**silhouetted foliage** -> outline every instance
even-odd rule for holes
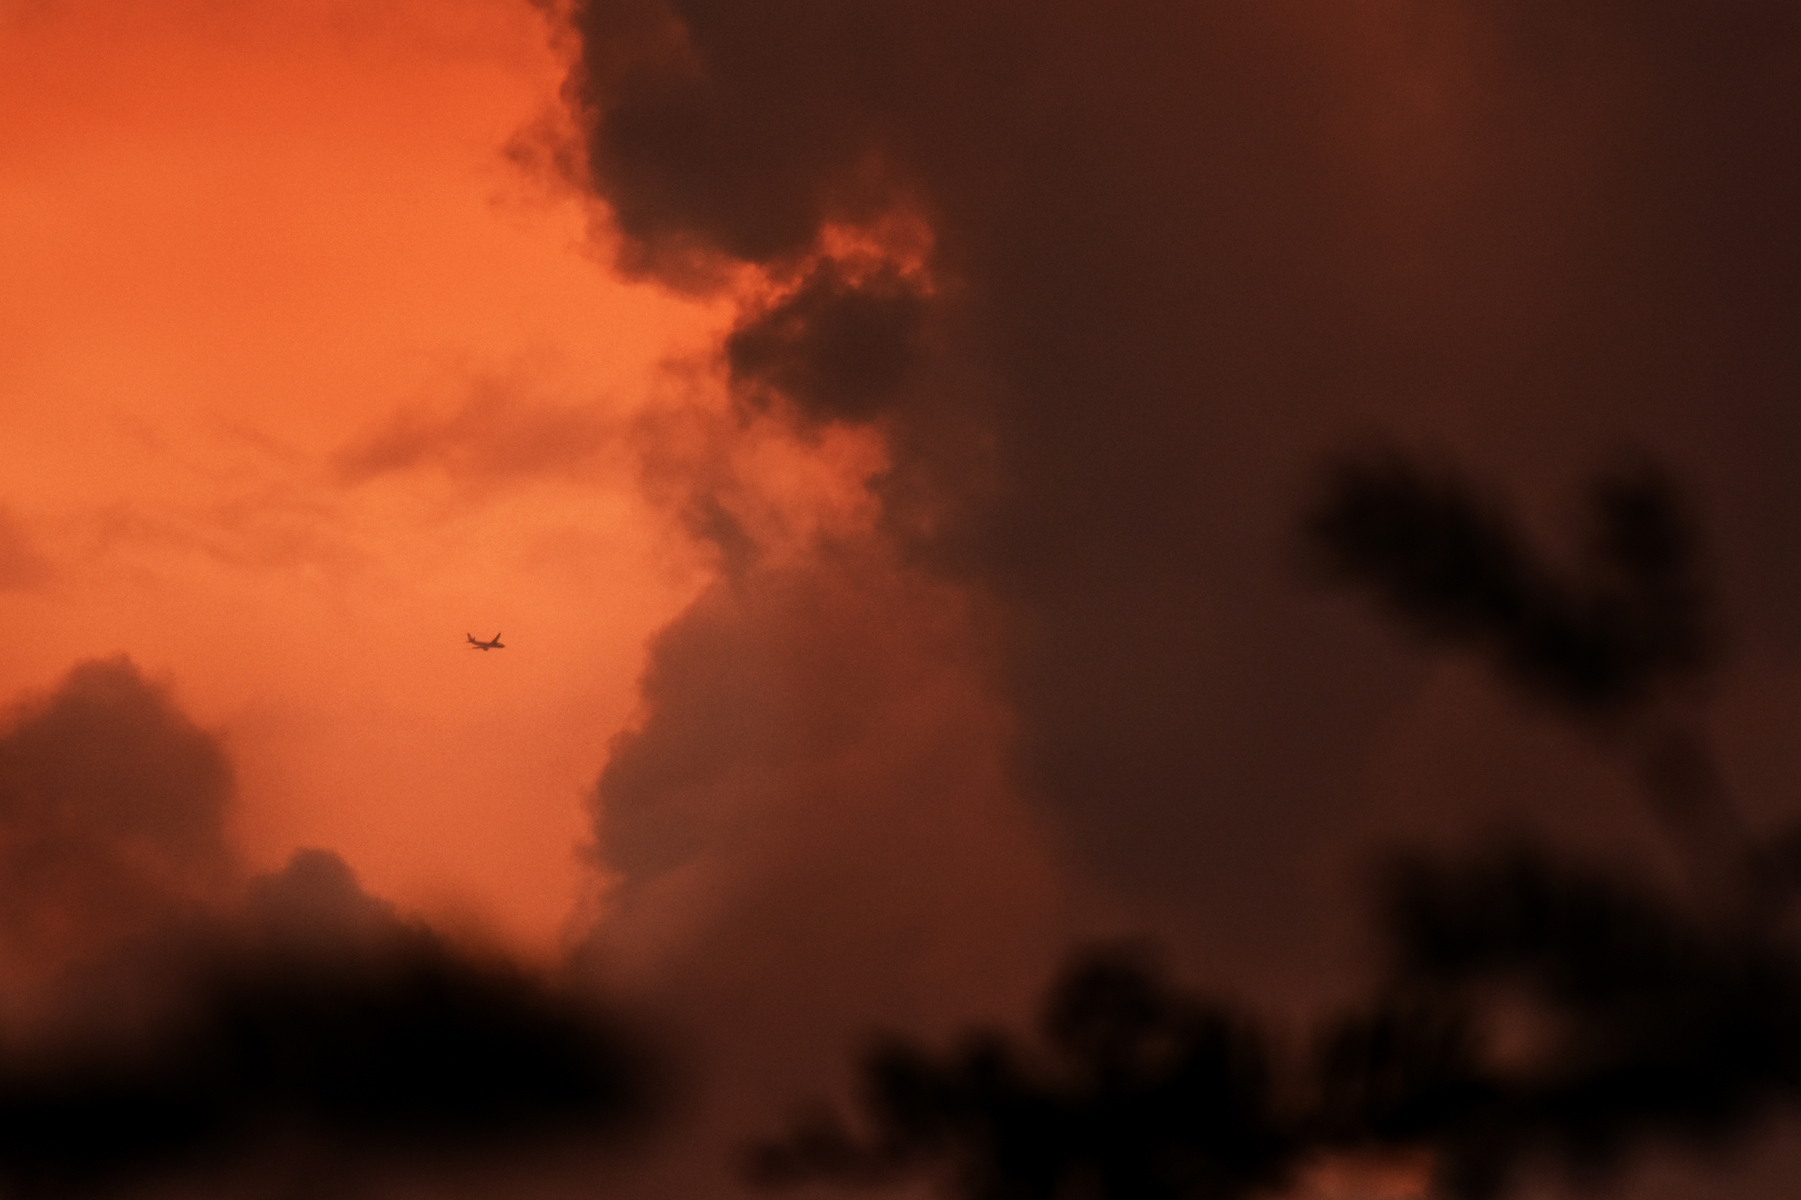
[[[818,1176],[865,1183],[941,1163],[947,1164],[960,1194],[976,1200],[1045,1200],[1066,1196],[1165,1198],[1242,1196],[1280,1181],[1292,1155],[1288,1130],[1276,1111],[1269,1051],[1261,1031],[1240,1013],[1176,993],[1134,955],[1115,949],[1081,959],[1054,989],[1043,1022],[1044,1050],[1021,1049],[997,1033],[972,1034],[959,1052],[940,1058],[899,1039],[883,1040],[863,1060],[865,1114],[871,1131],[860,1139],[830,1117],[815,1121],[785,1141],[761,1145],[750,1154],[749,1175],[767,1185]]]
[[[1610,715],[1637,752],[1647,801],[1695,872],[1688,896],[1521,847],[1456,863],[1406,857],[1388,871],[1381,916],[1394,956],[1384,998],[1360,1016],[1341,1018],[1320,1059],[1323,1128],[1333,1137],[1430,1148],[1448,1194],[1493,1196],[1525,1162],[1557,1162],[1579,1177],[1604,1177],[1648,1139],[1720,1140],[1747,1128],[1774,1104],[1801,1101],[1801,957],[1777,920],[1794,894],[1794,834],[1759,843],[1744,829],[1726,795],[1700,722],[1657,702],[1659,685],[1698,678],[1716,661],[1698,538],[1670,479],[1651,468],[1601,476],[1588,495],[1592,522],[1578,571],[1557,573],[1527,547],[1511,521],[1453,474],[1434,475],[1394,454],[1339,461],[1306,529],[1336,579],[1371,590],[1400,621],[1429,640],[1484,652],[1508,680],[1567,711]]]
[[[1711,662],[1712,640],[1698,542],[1670,480],[1647,467],[1601,477],[1589,495],[1593,524],[1579,572],[1557,572],[1529,548],[1511,520],[1452,473],[1433,473],[1396,453],[1341,460],[1330,469],[1325,495],[1307,518],[1306,533],[1330,577],[1369,590],[1405,624],[1432,641],[1481,648],[1506,676],[1532,693],[1590,713],[1617,710],[1642,702],[1659,680],[1694,676]]]
[[[1044,1028],[1054,1070],[998,1033],[972,1037],[963,1053],[941,1060],[905,1041],[887,1041],[863,1061],[865,1138],[826,1117],[754,1152],[751,1176],[764,1184],[818,1177],[856,1184],[952,1163],[957,1194],[969,1200],[1239,1197],[1273,1186],[1335,1153],[1426,1154],[1440,1195],[1465,1200],[1499,1196],[1529,1167],[1557,1167],[1579,1182],[1603,1181],[1653,1141],[1715,1146],[1751,1129],[1778,1106],[1801,1106],[1801,953],[1784,919],[1801,885],[1801,825],[1757,840],[1736,821],[1700,724],[1659,701],[1660,686],[1699,677],[1714,661],[1698,543],[1670,481],[1650,469],[1603,477],[1589,494],[1594,524],[1578,572],[1553,571],[1499,509],[1458,478],[1387,455],[1339,462],[1305,528],[1333,579],[1372,591],[1396,618],[1432,643],[1482,652],[1507,680],[1568,715],[1603,716],[1639,754],[1648,803],[1698,869],[1688,890],[1660,886],[1525,843],[1454,860],[1399,855],[1382,871],[1377,912],[1388,955],[1372,997],[1322,1022],[1311,1055],[1286,1062],[1252,1019],[1177,992],[1140,959],[1109,952],[1078,960],[1052,993]]]
[[[1749,1128],[1776,1103],[1801,1101],[1801,956],[1763,925],[1698,916],[1641,884],[1521,846],[1460,863],[1403,860],[1389,872],[1384,920],[1394,956],[1386,995],[1364,1013],[1339,1019],[1320,1057],[1322,1139],[1328,1142],[1432,1149],[1446,1190],[1454,1196],[1493,1196],[1522,1163],[1558,1163],[1578,1178],[1605,1175],[1649,1140],[1674,1138],[1705,1145]]]

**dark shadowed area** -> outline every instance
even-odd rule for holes
[[[617,1150],[648,1130],[673,1099],[667,1059],[646,1032],[573,978],[560,981],[446,939],[364,893],[343,861],[329,851],[300,851],[281,873],[251,877],[227,846],[224,829],[232,786],[221,749],[125,658],[77,665],[54,693],[21,705],[0,744],[0,835],[7,850],[8,1019],[0,1031],[0,1186],[13,1195],[82,1195],[228,1175],[301,1194],[315,1181],[342,1191],[371,1169],[515,1162],[525,1153]]]
[[[175,708],[164,690],[144,679],[127,659],[80,663],[55,692],[17,704],[0,742],[0,949],[8,982],[0,990],[11,1004],[24,1003],[25,989],[69,965],[217,902],[241,881],[242,869],[225,838],[225,819],[233,785],[221,747]]]
[[[505,962],[459,951],[365,896],[337,857],[315,850],[298,855],[282,874],[254,881],[246,914],[236,925],[169,930],[155,949],[141,945],[66,982],[84,1019],[55,1029],[46,1041],[11,1056],[0,1077],[0,1169],[22,1195],[94,1190],[167,1177],[288,1169],[349,1178],[366,1162],[482,1162],[496,1155],[606,1145],[641,1130],[663,1087],[643,1040],[591,998],[558,989]]]
[[[1409,818],[1370,807],[1370,749],[1411,725],[1422,675],[1377,634],[1296,584],[1291,533],[1319,456],[1381,424],[1410,445],[1442,446],[1519,488],[1535,523],[1553,522],[1574,479],[1626,447],[1671,462],[1723,529],[1726,609],[1749,653],[1793,662],[1798,523],[1786,459],[1793,423],[1796,168],[1779,141],[1801,107],[1794,19],[1780,4],[1661,5],[1654,16],[1594,2],[1549,10],[1494,0],[1445,5],[950,5],[925,2],[852,9],[801,0],[764,5],[592,1],[575,16],[584,51],[571,92],[590,114],[590,178],[625,234],[624,262],[689,287],[741,260],[792,282],[784,300],[748,312],[726,355],[748,402],[781,391],[801,422],[877,421],[895,458],[880,486],[888,532],[914,561],[996,604],[1000,687],[1017,717],[1016,778],[1103,880],[1157,907],[1175,906],[1207,955],[1286,990],[1315,986],[1344,875],[1324,862]],[[930,228],[923,275],[843,270],[831,230],[881,230],[899,212]]]
[[[718,1013],[754,998],[767,1018],[738,1022],[746,1042],[798,1046],[825,1026],[781,1015],[787,998],[839,1012],[936,929],[925,915],[903,936],[855,923],[892,878],[811,825],[744,822],[739,772],[779,795],[814,770],[770,712],[792,700],[741,685],[738,647],[805,647],[810,728],[850,712],[883,729],[888,656],[917,657],[855,602],[833,581],[874,544],[911,596],[954,596],[972,621],[953,664],[993,705],[1002,769],[991,788],[919,785],[969,813],[1000,797],[1029,816],[1030,837],[996,863],[1052,848],[1043,937],[1149,928],[1170,942],[1176,972],[1293,1016],[1362,991],[1376,944],[1346,900],[1383,846],[1449,852],[1503,833],[1681,888],[1726,888],[1738,848],[1795,817],[1801,669],[1801,506],[1796,489],[1801,160],[1787,150],[1801,112],[1801,17],[1786,3],[1320,2],[836,4],[823,0],[585,0],[573,9],[580,52],[568,89],[586,127],[584,180],[610,209],[622,267],[687,290],[746,288],[723,362],[745,423],[777,417],[806,439],[857,427],[880,434],[888,454],[869,531],[813,546],[808,604],[741,606],[721,666],[696,670],[688,638],[711,597],[654,648],[644,713],[596,790],[597,849],[643,902],[683,885],[696,929],[754,929],[782,951],[738,960]],[[736,857],[718,831],[746,827],[784,848],[782,861],[833,860],[835,886],[788,883],[829,937],[790,936],[756,904],[767,851]],[[879,817],[880,836],[923,846],[920,873],[961,880],[958,829],[928,805]],[[977,973],[937,994],[938,1009],[1024,1020],[1025,965]],[[1352,451],[1333,554],[1299,546],[1325,458]],[[1409,625],[1395,638],[1320,583],[1356,577]],[[760,595],[763,548],[730,528],[731,594]],[[1006,939],[1004,917],[975,907],[957,914],[959,936]],[[1477,653],[1426,661],[1409,653],[1423,642]],[[1506,487],[1494,502],[1442,461]],[[1701,563],[1685,538],[1702,524],[1717,548]],[[973,996],[1005,978],[1010,1012]],[[824,806],[864,812],[847,783]],[[1360,460],[1374,430],[1392,449]]]
[[[382,5],[34,0],[0,19],[13,108],[0,173],[23,284],[6,292],[0,390],[22,402],[0,514],[0,598],[15,606],[15,679],[117,643],[188,673],[196,711],[229,723],[262,811],[236,814],[224,744],[126,659],[84,663],[0,722],[0,1193],[537,1193],[715,1200],[744,1193],[742,1142],[762,1183],[940,1185],[969,1200],[1543,1195],[1603,1183],[1632,1195],[1788,1196],[1801,1172],[1801,988],[1792,905],[1801,867],[1801,11],[1792,0],[442,0]],[[585,888],[557,968],[528,969],[385,904],[461,905],[468,899],[539,933]],[[1673,1175],[1668,1162],[1747,1146],[1764,1179]],[[649,1010],[681,1040],[688,1079],[629,1013]],[[475,655],[455,635],[506,630],[507,650]],[[496,175],[511,166],[560,172],[561,191]],[[580,211],[615,273],[579,259]],[[1363,1161],[1388,1182],[1332,1183]],[[636,712],[620,698],[644,650]]]
[[[1383,937],[1382,971],[1370,996],[1316,1023],[1310,1051],[1296,1054],[1265,1021],[1176,989],[1142,949],[1105,948],[1078,956],[1052,990],[1040,1021],[1042,1046],[979,1028],[947,1055],[892,1036],[864,1052],[855,1126],[826,1108],[780,1139],[753,1145],[744,1161],[748,1180],[772,1188],[821,1179],[866,1187],[924,1175],[967,1200],[1022,1200],[1080,1194],[1115,1200],[1228,1200],[1304,1186],[1310,1173],[1359,1158],[1413,1166],[1415,1188],[1459,1200],[1489,1200],[1554,1173],[1579,1189],[1617,1183],[1654,1147],[1713,1152],[1739,1147],[1801,1103],[1801,950],[1794,933],[1796,820],[1769,835],[1748,834],[1720,784],[1705,733],[1671,714],[1656,694],[1703,672],[1696,633],[1709,622],[1696,531],[1684,523],[1673,484],[1654,474],[1597,480],[1590,580],[1552,580],[1507,513],[1453,474],[1433,475],[1394,453],[1338,463],[1307,528],[1311,543],[1339,581],[1369,588],[1424,641],[1485,652],[1498,675],[1566,716],[1642,753],[1642,792],[1691,874],[1671,883],[1526,841],[1461,855],[1392,854],[1378,876],[1376,923]]]

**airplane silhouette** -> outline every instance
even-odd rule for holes
[[[498,631],[492,640],[484,642],[473,638],[472,634],[466,634],[466,638],[473,648],[482,649],[483,651],[506,647],[499,641],[501,635]]]

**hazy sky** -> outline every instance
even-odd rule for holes
[[[1531,823],[1612,853],[1652,853],[1617,762],[1460,664],[1421,657],[1355,603],[1308,586],[1294,539],[1322,457],[1380,436],[1458,464],[1512,498],[1545,541],[1566,538],[1584,474],[1628,454],[1668,461],[1711,529],[1732,653],[1713,705],[1728,776],[1758,821],[1794,813],[1801,779],[1801,155],[1801,13],[1784,1],[1230,0],[1204,4],[591,0],[572,14],[518,0],[0,0],[0,622],[0,693],[43,697],[80,661],[126,654],[229,763],[207,871],[270,871],[301,846],[336,850],[375,896],[542,959],[580,940],[688,1023],[725,1078],[712,1122],[748,1121],[827,1070],[872,1020],[942,1030],[975,1013],[1017,1014],[1071,937],[1138,930],[1162,936],[1190,975],[1297,1007],[1342,986],[1361,960],[1354,882],[1372,847]]]
[[[15,635],[0,687],[41,690],[81,657],[127,653],[227,744],[237,778],[233,836],[252,864],[277,865],[297,845],[335,846],[384,894],[443,913],[458,912],[537,944],[553,937],[579,890],[580,797],[630,710],[644,640],[704,582],[704,562],[643,497],[619,431],[652,407],[708,402],[704,360],[691,384],[664,375],[663,362],[704,353],[721,311],[614,279],[591,244],[581,205],[530,183],[503,155],[508,142],[553,105],[561,72],[537,13],[520,4],[60,4],[6,5],[0,159],[7,285],[0,306],[0,379],[7,405],[0,605]],[[505,653],[472,655],[461,641],[508,635]]]

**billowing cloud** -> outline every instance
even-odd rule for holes
[[[128,659],[80,663],[52,693],[20,703],[0,741],[0,849],[4,894],[0,941],[12,989],[139,935],[195,908],[220,902],[240,879],[242,868],[226,839],[226,818],[232,790],[231,771],[218,743],[175,708],[165,689],[146,680]]]
[[[1370,424],[1447,452],[1515,497],[1531,546],[1618,440],[1669,463],[1717,532],[1730,666],[1721,678],[1724,771],[1765,818],[1791,805],[1801,627],[1796,223],[1801,177],[1786,138],[1801,102],[1794,13],[1774,0],[1215,2],[1187,4],[618,0],[222,5],[72,0],[22,9],[7,45],[5,376],[9,494],[30,518],[0,546],[17,681],[120,644],[170,663],[244,757],[246,856],[276,865],[297,845],[330,844],[383,896],[513,911],[507,928],[542,945],[576,889],[580,780],[593,780],[652,629],[639,713],[588,798],[595,857],[612,874],[596,941],[720,1053],[706,1121],[722,1140],[832,1067],[868,1018],[926,1026],[1019,1007],[1067,932],[1110,917],[1095,892],[1176,939],[1183,964],[1289,1003],[1328,987],[1357,955],[1340,874],[1375,836],[1466,835],[1495,813],[1584,823],[1603,846],[1630,840],[1618,770],[1459,668],[1420,666],[1360,611],[1299,590],[1291,550],[1304,487],[1321,452]],[[217,747],[125,667],[85,667],[5,735],[7,950],[21,988],[210,906],[218,945],[260,944],[219,815],[228,795]],[[627,283],[570,249],[586,213],[561,198],[493,195],[501,143],[552,99],[566,49],[580,149],[554,145],[558,118],[513,141],[514,161],[585,172]],[[321,857],[265,883],[291,906],[423,944]],[[600,465],[636,470],[658,512],[588,484]],[[256,1086],[330,1127],[334,1110],[279,1073]],[[171,966],[216,1013],[239,983]],[[469,655],[465,622],[507,630],[506,654]],[[568,16],[572,41],[548,51],[544,19]],[[503,380],[443,399],[442,378]],[[338,997],[385,994],[360,975]]]
[[[1377,633],[1298,587],[1292,550],[1305,489],[1319,456],[1376,424],[1510,481],[1541,524],[1584,474],[1624,443],[1669,460],[1722,528],[1728,619],[1757,643],[1791,653],[1798,637],[1792,479],[1796,243],[1790,219],[1801,181],[1776,139],[1801,107],[1795,22],[1771,5],[1659,6],[1650,14],[1598,2],[1549,11],[1514,3],[1155,7],[906,4],[856,10],[799,0],[746,10],[699,0],[589,1],[574,16],[584,49],[571,88],[588,119],[587,166],[623,237],[622,262],[686,287],[743,268],[806,281],[772,306],[753,300],[726,352],[742,394],[787,393],[803,422],[864,421],[883,429],[892,463],[878,484],[887,537],[993,607],[998,691],[1015,718],[1014,781],[1065,828],[1089,868],[1148,902],[1182,908],[1196,942],[1286,992],[1316,986],[1342,939],[1342,865],[1362,835],[1369,747],[1407,715],[1420,675]],[[874,229],[900,212],[927,226],[926,288],[901,289],[879,272],[850,285],[815,266],[845,230]]]
[[[662,1062],[639,1031],[573,976],[561,982],[447,939],[364,892],[341,857],[323,850],[300,851],[279,873],[251,875],[228,838],[233,780],[223,750],[126,658],[78,664],[53,693],[21,703],[0,743],[0,847],[4,847],[5,1035],[0,1062],[0,1178],[17,1195],[64,1194],[202,1177],[258,1182],[283,1172],[331,1182],[380,1164],[414,1170],[452,1157],[464,1162],[515,1161],[518,1149],[616,1146],[669,1098]]]
[[[860,1040],[869,1021],[944,1029],[976,1011],[1008,1018],[1024,1010],[1070,934],[1070,910],[1055,840],[1023,803],[1008,779],[1009,716],[975,662],[979,621],[956,592],[863,541],[797,563],[757,566],[717,583],[657,639],[645,682],[643,724],[618,740],[593,797],[598,858],[616,880],[593,933],[593,950],[691,1037],[707,1084],[680,1146],[650,1175],[646,1193],[729,1194],[736,1143],[799,1099],[842,1080],[845,1049]]]
[[[763,310],[747,316],[726,340],[725,353],[735,383],[751,392],[769,388],[818,419],[861,420],[881,413],[905,386],[920,357],[928,302],[917,284],[889,268],[862,280],[849,277],[841,260],[827,258],[817,262],[797,286]]]
[[[299,852],[282,872],[252,881],[245,904],[230,914],[175,924],[58,983],[59,1016],[24,1052],[15,1044],[0,1065],[0,1173],[19,1194],[67,1194],[68,1189],[113,1189],[181,1178],[314,1181],[299,1186],[334,1186],[373,1166],[486,1162],[509,1151],[614,1143],[643,1127],[653,1102],[663,1099],[660,1076],[640,1038],[590,996],[554,986],[506,962],[459,949],[363,893],[342,861],[328,851]]]
[[[1625,857],[1658,856],[1624,766],[1450,666],[1427,670],[1365,614],[1308,590],[1298,548],[1302,515],[1321,458],[1377,429],[1506,486],[1534,543],[1563,547],[1580,481],[1627,450],[1668,464],[1719,536],[1719,595],[1739,663],[1801,646],[1794,453],[1797,174],[1782,137],[1801,108],[1801,40],[1775,6],[1456,3],[1134,6],[911,3],[859,8],[797,0],[747,8],[702,0],[588,0],[575,11],[583,51],[571,87],[587,121],[586,165],[622,236],[621,265],[683,287],[738,288],[744,303],[724,356],[742,410],[787,416],[799,440],[851,424],[878,433],[887,456],[865,542],[980,615],[953,660],[996,706],[997,787],[1064,851],[1055,878],[1067,895],[1103,880],[1199,974],[1292,1010],[1348,985],[1366,948],[1349,895],[1375,845],[1424,837],[1453,845],[1503,826],[1532,827]],[[842,846],[805,823],[787,831],[779,870],[762,857],[776,831],[743,782],[832,814],[855,789],[809,787],[832,752],[788,733],[867,713],[871,744],[912,745],[873,691],[868,645],[906,622],[845,601],[838,546],[822,541],[810,559],[804,617],[757,605],[754,573],[726,639],[708,600],[654,643],[642,727],[618,745],[600,791],[598,841],[641,886],[636,902],[709,929],[790,1005],[820,989],[781,936],[779,911],[741,898],[799,888],[805,864],[845,862]],[[812,1037],[890,1013],[854,981],[891,979],[912,941],[893,931],[875,962],[842,958]],[[913,835],[930,861],[959,862],[957,827],[921,811]],[[1793,753],[1770,738],[1740,741],[1727,774],[1764,774]],[[871,869],[819,897],[908,894]],[[835,269],[860,230],[889,272]],[[991,938],[1014,916],[991,909],[957,918]],[[896,252],[879,232],[910,221],[927,231]],[[799,714],[778,700],[787,681],[806,690]]]

